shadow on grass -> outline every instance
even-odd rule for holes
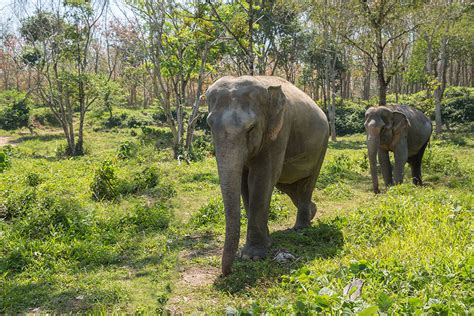
[[[35,135],[31,135],[23,136],[13,141],[13,143],[21,143],[27,141],[34,140],[38,140],[43,142],[46,141],[60,140],[65,139],[64,134],[60,133],[56,133],[58,134],[53,134]]]
[[[312,260],[317,258],[324,259],[335,257],[342,249],[344,240],[338,220],[333,220],[329,222],[320,222],[313,226],[300,231],[285,230],[272,233],[273,245],[266,260],[258,261],[243,260],[241,259],[236,260],[233,267],[233,273],[227,277],[217,279],[214,284],[216,289],[227,293],[238,293],[263,282],[271,282],[282,275],[287,274],[292,270],[297,269]],[[275,253],[282,249],[286,250],[295,255],[298,259],[289,263],[281,264],[273,260]]]
[[[17,285],[10,287],[5,287],[2,292],[0,298],[0,313],[9,314],[20,314],[39,313],[43,314],[47,312],[54,311],[61,313],[67,313],[90,310],[98,301],[103,305],[113,304],[119,301],[121,294],[116,291],[109,289],[99,289],[97,288],[85,291],[80,289],[69,289],[57,292],[58,286],[49,282],[32,282],[25,284]]]
[[[329,142],[328,147],[331,149],[337,149],[341,150],[346,149],[365,149],[366,145],[365,141],[361,141],[343,140],[339,140],[336,142]]]

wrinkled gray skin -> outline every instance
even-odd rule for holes
[[[374,193],[380,193],[379,188],[377,172],[377,155],[379,160],[382,173],[384,180],[386,186],[402,183],[405,163],[408,162],[411,166],[413,183],[417,185],[422,185],[421,170],[422,157],[432,132],[431,120],[420,111],[408,106],[381,106],[369,108],[365,114],[365,126],[367,134],[367,139],[368,155],[373,186]],[[392,167],[389,157],[389,151],[394,152],[395,169],[392,176]]]
[[[311,200],[314,187],[326,152],[328,140],[328,123],[325,115],[306,94],[288,82],[278,77],[262,76],[245,76],[241,77],[224,77],[215,82],[206,92],[209,110],[208,123],[212,132],[216,153],[221,190],[225,208],[226,226],[226,234],[222,259],[222,275],[228,275],[238,248],[240,233],[240,199],[241,195],[248,218],[248,227],[245,246],[242,251],[242,258],[258,259],[265,257],[267,249],[271,243],[268,227],[269,204],[274,186],[289,195],[298,210],[295,229],[308,227],[316,212],[316,206]]]

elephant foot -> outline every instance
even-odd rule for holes
[[[245,259],[256,260],[261,260],[265,258],[266,258],[267,252],[267,247],[257,246],[251,246],[245,245],[241,252],[241,258]]]
[[[293,228],[295,231],[303,229],[311,226],[311,222],[314,218],[317,212],[317,208],[315,203],[311,202],[308,208],[302,210],[298,210],[298,213],[297,220]]]
[[[307,228],[311,226],[311,222],[307,222],[309,223],[296,223],[292,229],[292,230],[297,231]]]

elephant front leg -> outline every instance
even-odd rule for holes
[[[271,239],[269,235],[268,222],[269,207],[273,188],[271,181],[271,174],[266,174],[265,169],[253,170],[249,170],[248,185],[249,208],[247,212],[248,220],[247,234],[246,243],[242,251],[242,258],[258,259],[265,258],[267,253],[267,249],[271,244]]]
[[[380,164],[380,166],[384,181],[386,186],[391,186],[393,185],[392,166],[390,162],[389,153],[388,151],[381,148],[379,148],[378,151],[378,156]]]
[[[394,176],[395,184],[399,184],[403,183],[404,171],[404,167],[408,159],[408,149],[406,139],[402,139],[399,143],[394,152],[395,164],[395,169]]]

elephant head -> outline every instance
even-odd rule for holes
[[[367,133],[367,140],[368,156],[370,165],[370,169],[374,193],[379,193],[377,170],[377,153],[379,148],[394,151],[401,138],[406,136],[410,123],[405,114],[397,111],[394,111],[387,107],[383,106],[373,107],[367,109],[365,115],[365,121],[364,125]]]
[[[242,78],[224,77],[212,85],[206,92],[209,114],[207,120],[211,130],[214,142],[222,195],[225,209],[226,227],[225,240],[222,261],[222,271],[223,275],[229,274],[238,246],[240,235],[240,205],[241,185],[243,169],[247,162],[257,155],[264,145],[276,139],[283,125],[283,118],[285,110],[285,96],[280,85],[268,87],[251,78]]]

